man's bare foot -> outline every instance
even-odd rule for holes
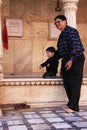
[[[66,108],[64,108],[65,112],[72,113],[77,112],[73,110],[68,107]]]
[[[64,110],[69,107],[66,105],[61,107],[63,108],[62,109]]]

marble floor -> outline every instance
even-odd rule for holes
[[[66,113],[61,107],[53,108],[39,108],[33,109],[35,108],[23,109],[17,109],[3,110],[3,115],[4,116],[0,117],[0,130],[69,130],[87,130],[87,106],[83,106],[85,107],[80,107],[80,112],[72,113]]]

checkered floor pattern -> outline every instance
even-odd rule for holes
[[[3,110],[3,115],[4,116],[0,117],[0,130],[69,130],[87,130],[87,106],[83,106],[85,107],[80,107],[80,112],[72,113],[66,113],[61,107],[53,108],[40,108],[34,109],[34,108],[26,109],[22,110],[24,109],[18,110],[20,109],[14,110],[16,109],[10,110]]]

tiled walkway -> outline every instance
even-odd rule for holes
[[[0,117],[0,130],[69,130],[87,130],[87,108],[86,106],[84,107],[80,107],[80,112],[72,113],[66,113],[61,107],[55,108],[44,108],[32,109],[28,109],[22,110],[24,109],[18,110],[9,110],[3,111],[3,117]]]

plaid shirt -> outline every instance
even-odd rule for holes
[[[59,56],[62,58],[65,57],[67,57],[72,60],[75,60],[77,56],[78,57],[82,52],[83,54],[84,48],[81,42],[78,31],[76,29],[69,26],[66,26],[64,30],[65,31],[62,31],[59,37],[57,45],[58,49]]]

